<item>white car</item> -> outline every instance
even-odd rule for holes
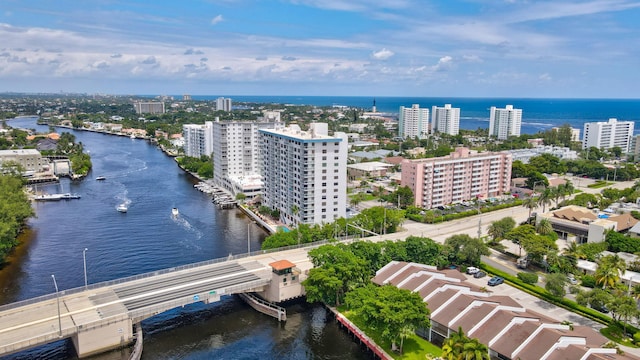
[[[481,269],[479,269],[475,267],[468,267],[466,272],[468,273],[466,274],[472,275],[478,272]]]

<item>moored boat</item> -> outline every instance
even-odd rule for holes
[[[178,216],[179,214],[178,208],[174,207],[173,209],[172,207],[172,215],[174,216]]]
[[[118,212],[125,213],[129,210],[128,209],[126,205],[126,204],[123,203],[119,205],[118,206],[116,209]]]
[[[106,179],[107,178],[103,176],[100,176],[96,177],[97,182],[98,181],[102,181]]]

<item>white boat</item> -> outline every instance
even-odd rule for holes
[[[136,139],[136,138],[135,134],[131,134],[130,137],[132,139]]]
[[[174,207],[173,209],[172,207],[172,215],[174,216],[178,216],[179,214],[178,208]]]
[[[129,210],[128,209],[126,205],[127,204],[121,203],[123,204],[118,205],[118,207],[116,208],[118,212],[125,213]]]
[[[103,176],[100,176],[96,177],[96,179],[97,181],[101,181],[106,179],[107,178]]]

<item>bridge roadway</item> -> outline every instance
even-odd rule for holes
[[[212,302],[220,300],[220,296],[243,292],[263,290],[271,281],[271,270],[268,263],[286,258],[306,269],[311,268],[306,249],[296,249],[274,253],[254,252],[258,255],[220,259],[168,269],[103,283],[93,284],[87,287],[59,291],[59,317],[56,293],[11,304],[0,306],[0,356],[12,353],[65,338],[71,338],[80,358],[129,343],[133,338],[133,324],[167,310],[196,302]]]

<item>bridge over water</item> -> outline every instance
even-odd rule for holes
[[[306,271],[312,266],[307,257],[308,247],[284,251],[237,258],[226,258],[172,268],[102,283],[92,284],[87,287],[71,289],[15,303],[0,306],[0,356],[6,355],[70,337],[80,358],[126,345],[132,342],[134,337],[134,325],[145,319],[165,311],[196,302],[208,303],[219,301],[221,296],[241,293],[254,292],[275,303],[302,295],[303,291],[300,282],[306,278]],[[292,267],[287,271],[278,271],[271,265],[291,262]]]

